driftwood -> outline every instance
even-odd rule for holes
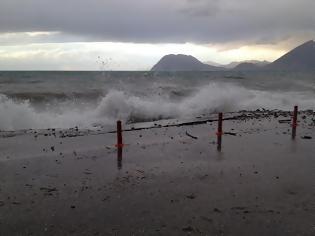
[[[224,135],[229,135],[236,136],[237,134],[238,133],[230,132],[224,132]]]
[[[279,123],[291,123],[291,119],[286,119],[284,120],[278,120]]]
[[[186,135],[191,138],[196,139],[197,139],[199,138],[190,134],[186,131]]]

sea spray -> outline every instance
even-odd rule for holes
[[[314,93],[310,92],[292,91],[267,91],[251,89],[239,85],[228,83],[211,82],[205,85],[195,88],[188,94],[179,98],[170,97],[171,90],[166,93],[136,93],[114,89],[110,90],[104,97],[100,99],[93,105],[89,104],[77,106],[72,105],[67,107],[66,103],[55,103],[56,109],[47,109],[39,110],[34,108],[34,105],[27,100],[17,101],[10,98],[4,95],[0,95],[0,130],[13,130],[35,128],[68,128],[76,126],[84,128],[92,128],[98,125],[107,125],[114,124],[118,118],[126,122],[131,122],[148,121],[171,118],[180,118],[193,117],[202,114],[208,114],[220,111],[226,112],[247,109],[252,110],[260,108],[290,110],[294,104],[299,105],[301,109],[314,109],[315,103],[315,98]]]

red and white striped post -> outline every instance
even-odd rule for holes
[[[295,106],[294,109],[292,123],[292,139],[295,139],[296,135],[297,122],[298,120],[297,121],[298,111],[298,106]]]
[[[223,126],[223,113],[219,113],[218,118],[218,129],[216,135],[217,133],[217,150],[220,151],[221,151],[222,145]]]

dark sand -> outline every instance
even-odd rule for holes
[[[71,130],[65,135],[53,130],[14,133],[2,132],[0,140],[0,235],[175,235],[302,235],[315,235],[315,118],[312,112],[299,113],[299,124],[296,140],[291,140],[290,123],[278,121],[291,119],[287,113],[273,115],[272,112],[256,112],[251,119],[245,118],[247,114],[235,120],[224,121],[224,132],[232,132],[223,136],[222,153],[216,150],[216,122],[196,125],[167,127],[131,131],[123,133],[125,144],[121,161],[117,160],[117,152],[114,146],[116,139],[116,133],[91,132]]]

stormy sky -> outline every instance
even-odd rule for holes
[[[170,53],[179,53],[190,54],[203,61],[215,61],[221,63],[251,59],[273,60],[282,55],[288,50],[305,41],[315,38],[315,1],[311,0],[174,0],[40,0],[0,0],[0,69],[77,69],[90,70],[101,69],[134,70],[149,69],[162,55]]]

